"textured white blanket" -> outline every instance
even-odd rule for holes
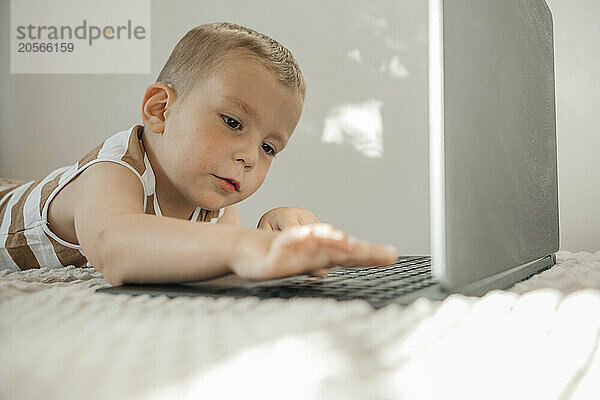
[[[101,294],[93,291],[107,282],[93,269],[67,268],[0,273],[0,399],[159,399],[163,398],[360,399],[482,398],[515,399],[577,399],[600,398],[600,348],[598,344],[600,317],[600,254],[559,252],[557,266],[505,291],[494,291],[479,299],[454,295],[440,303],[421,298],[406,307],[391,305],[376,311],[363,301],[340,302],[314,299],[283,299],[175,298]]]

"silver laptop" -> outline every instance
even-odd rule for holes
[[[390,303],[405,304],[420,296],[441,299],[453,292],[479,296],[490,290],[505,288],[553,265],[559,244],[553,31],[551,12],[544,0],[429,0],[429,93],[431,257],[400,257],[397,263],[388,267],[334,268],[324,277],[297,276],[264,282],[245,282],[233,274],[213,280],[184,284],[127,285],[98,289],[102,292],[177,296],[294,297],[328,297],[340,300],[364,299],[377,308]]]

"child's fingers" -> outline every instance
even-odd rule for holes
[[[393,264],[397,261],[398,254],[396,247],[373,244],[350,237],[345,233],[329,224],[317,224],[310,232],[315,238],[319,245],[323,247],[329,259],[329,266],[341,265],[345,267],[360,266],[383,266]]]
[[[337,266],[348,267],[371,266],[385,266],[393,264],[397,261],[398,256],[396,248],[389,246],[383,246],[357,240],[354,238],[349,238],[344,234],[344,238],[333,238],[329,236],[313,237],[317,245],[316,250],[318,254],[312,259],[320,261],[318,267],[325,266],[329,268]]]
[[[316,224],[313,224],[301,226],[298,228],[302,236],[313,235],[313,236],[325,239],[333,239],[339,241],[346,240],[348,237],[346,233],[336,228],[332,225],[327,223],[320,223]]]
[[[360,266],[389,265],[395,263],[397,259],[397,250],[388,246],[376,245],[350,238],[342,231],[335,228],[329,224],[316,224],[295,227],[285,232],[276,240],[277,244],[272,247],[272,266],[278,269],[278,273],[296,274],[304,272],[310,274],[318,270],[339,266],[347,267]]]
[[[347,262],[353,264],[348,266],[385,266],[393,264],[397,261],[398,255],[397,249],[392,246],[377,245],[362,241],[357,241],[351,245],[349,261]]]
[[[318,224],[313,226],[314,228],[308,231],[307,236],[313,235],[320,246],[323,246],[327,251],[332,263],[337,265],[352,266],[377,265],[387,265],[395,263],[398,257],[396,248],[392,246],[385,246],[373,244],[350,237],[345,233],[329,224]]]

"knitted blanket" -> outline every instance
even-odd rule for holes
[[[95,288],[108,285],[100,273],[91,268],[40,269],[17,272],[0,271],[0,399],[156,399],[187,398],[336,399],[427,399],[447,398],[468,399],[579,399],[598,398],[600,391],[600,348],[597,343],[600,322],[600,254],[559,252],[557,266],[503,291],[495,290],[480,298],[452,295],[440,303],[421,298],[406,306],[390,305],[377,311],[361,300],[342,302],[325,299],[292,299],[174,298],[94,293]]]

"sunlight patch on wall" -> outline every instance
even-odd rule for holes
[[[382,101],[376,99],[372,99],[365,102],[356,104],[345,104],[332,109],[324,122],[324,126],[322,140],[327,143],[332,143],[341,144],[348,141],[354,148],[365,156],[371,158],[382,157],[383,153],[383,149],[382,130],[383,126],[381,112]]]
[[[361,64],[363,63],[363,62],[360,51],[359,49],[354,49],[347,52],[347,56],[351,59]]]
[[[397,79],[405,79],[411,77],[406,67],[402,64],[397,56],[393,56],[389,62],[384,62],[380,65],[379,70],[380,73],[387,73],[391,77]],[[353,49],[346,52],[347,57],[361,65],[365,66],[372,72],[377,72],[376,69],[371,66],[366,64],[359,49]]]
[[[385,63],[381,65],[380,70],[382,72],[388,72],[390,76],[394,78],[401,79],[409,78],[410,74],[404,65],[400,63],[400,61],[397,56],[394,56],[391,61],[387,64]]]

